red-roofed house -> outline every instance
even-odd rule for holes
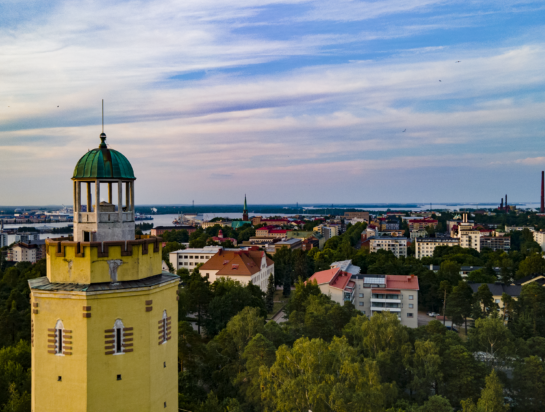
[[[211,238],[212,240],[221,244],[222,242],[231,241],[234,246],[237,246],[237,240],[233,238],[227,238],[223,236],[223,231],[220,229],[217,237],[213,237]]]
[[[289,231],[284,229],[282,229],[276,226],[265,226],[256,230],[256,237],[265,238],[277,238],[281,239],[287,237],[287,235]]]
[[[332,268],[324,271],[317,272],[312,276],[310,277],[309,281],[316,281],[322,292],[323,293],[330,296],[333,300],[341,304],[345,301],[349,301],[353,303],[354,299],[354,292],[355,282],[351,280],[351,274],[343,271],[338,268]]]
[[[259,286],[265,293],[267,288],[269,275],[274,272],[274,262],[266,256],[265,251],[255,250],[241,250],[233,251],[219,250],[216,254],[200,267],[200,273],[204,276],[208,275],[210,282],[214,282],[217,278],[226,277],[239,281],[244,285],[251,281],[253,284]]]

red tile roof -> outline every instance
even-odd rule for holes
[[[262,258],[266,253],[262,251],[249,250],[247,251],[242,250],[238,251],[225,251],[221,250],[200,267],[200,271],[213,270],[217,270],[216,276],[250,276],[260,271],[260,267]],[[271,266],[274,262],[266,256],[267,266]]]
[[[347,285],[351,282],[355,285],[355,283],[351,281],[351,274],[342,271],[338,268],[333,268],[321,272],[317,272],[312,276],[310,277],[309,281],[317,280],[318,285],[328,283],[332,287],[344,290]]]

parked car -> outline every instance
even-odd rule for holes
[[[428,316],[433,317],[439,316],[439,313],[433,312],[428,312]]]

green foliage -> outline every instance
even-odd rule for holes
[[[266,295],[266,307],[268,312],[270,313],[273,311],[274,303],[274,294],[276,289],[274,283],[274,278],[272,273],[271,275],[269,275],[268,283]]]
[[[491,374],[486,379],[486,385],[481,392],[481,396],[476,404],[471,400],[462,401],[461,404],[464,412],[507,412],[510,406],[504,403],[503,394],[503,387],[494,369]]]

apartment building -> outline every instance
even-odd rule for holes
[[[28,262],[35,263],[39,260],[46,258],[45,240],[34,240],[36,241],[22,242],[16,244],[8,250],[7,257],[6,261],[21,262]]]
[[[440,238],[419,238],[415,239],[415,256],[418,260],[424,257],[432,257],[434,252],[435,248],[439,246],[447,246],[451,247],[454,246],[459,245],[460,240],[457,238],[445,237]]]
[[[422,238],[427,237],[427,233],[426,230],[422,229],[418,230],[416,230],[410,231],[410,239],[413,240],[417,238]]]
[[[10,245],[8,243],[8,234],[6,233],[0,232],[0,248]]]
[[[286,238],[288,234],[291,230],[288,230],[282,229],[276,226],[270,226],[272,225],[268,226],[265,226],[260,228],[256,230],[256,237],[261,238],[273,238],[281,239]]]
[[[220,225],[222,227],[232,227],[232,221],[225,221],[221,220],[219,221],[206,221],[201,223],[201,227],[204,229],[208,228],[213,227],[216,225]]]
[[[220,250],[204,264],[200,269],[201,275],[209,277],[210,283],[221,277],[229,278],[240,282],[245,285],[251,282],[261,288],[266,293],[269,276],[274,273],[274,263],[271,259],[267,257],[265,252],[260,250]]]
[[[533,235],[534,241],[536,241],[541,247],[544,252],[545,250],[545,231],[540,231],[538,232],[534,232]]]
[[[158,226],[151,229],[150,234],[153,236],[159,237],[163,234],[168,231],[178,231],[185,230],[190,234],[196,231],[196,227],[192,226],[177,225],[175,226]]]
[[[410,232],[411,231],[416,230],[420,230],[424,229],[424,231],[426,227],[432,226],[436,228],[438,221],[434,219],[426,218],[422,218],[424,219],[414,219],[408,220],[408,224]]]
[[[391,251],[398,258],[402,256],[405,257],[407,256],[407,238],[403,237],[377,237],[369,239],[369,248],[371,253],[375,253],[379,250],[384,250]]]
[[[207,262],[211,258],[222,248],[218,246],[207,246],[203,248],[184,249],[172,252],[169,255],[169,260],[176,271],[181,268],[185,268],[191,271],[199,264]]]
[[[494,251],[499,250],[508,251],[510,250],[511,238],[508,236],[485,236],[480,238],[480,245],[481,249],[486,247],[491,249]]]
[[[418,295],[419,285],[417,276],[383,275],[372,275],[354,274],[343,270],[339,267],[334,267],[330,269],[316,273],[308,280],[317,282],[322,292],[330,296],[332,300],[342,305],[346,301],[350,301],[364,314],[370,317],[377,313],[386,312],[384,311],[395,313],[403,325],[413,328],[418,328]]]

